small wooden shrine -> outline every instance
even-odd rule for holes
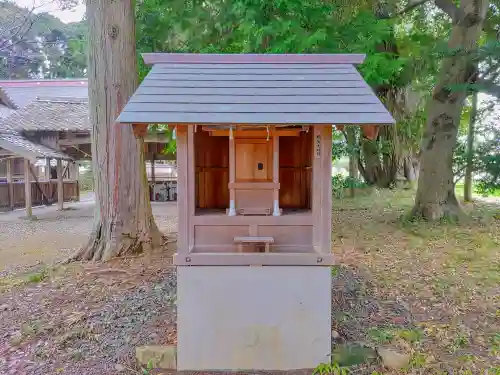
[[[283,370],[312,367],[326,360],[330,351],[331,273],[329,267],[335,262],[331,250],[331,213],[332,125],[367,125],[392,124],[394,120],[353,66],[363,62],[364,55],[262,55],[144,54],[145,63],[155,65],[118,117],[118,123],[133,124],[139,137],[148,124],[163,123],[175,128],[177,145],[179,228],[175,263],[178,267],[178,370],[213,370],[230,369]]]

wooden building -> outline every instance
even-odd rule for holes
[[[0,81],[0,210],[8,210],[25,206],[26,201],[32,205],[51,204],[58,200],[61,207],[63,201],[79,200],[78,170],[80,161],[91,159],[91,126],[88,115],[88,88],[86,79],[78,80],[34,80]],[[151,161],[148,168],[151,194],[155,191],[156,175],[160,175],[157,183],[164,184],[160,173],[155,173],[155,167],[159,161],[173,159],[176,155],[164,155],[162,152],[168,139],[166,135],[160,133],[146,137],[145,154],[146,160]],[[59,196],[59,180],[58,173],[61,174],[63,194]],[[31,187],[24,187],[24,181],[29,177]],[[57,172],[58,164],[60,159],[61,171]],[[28,217],[32,210],[27,206]],[[30,190],[31,198],[26,196]]]
[[[179,219],[178,246],[174,261],[178,268],[178,370],[216,370],[229,369],[284,370],[313,367],[327,360],[330,351],[331,273],[329,266],[335,264],[331,249],[331,173],[332,125],[361,125],[392,124],[394,120],[354,67],[363,61],[364,55],[213,55],[191,54],[144,54],[145,63],[155,65],[119,116],[117,122],[133,124],[138,135],[151,123],[164,123],[176,128],[177,138],[178,192]]]

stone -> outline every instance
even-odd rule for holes
[[[395,349],[389,348],[378,348],[377,351],[382,361],[383,366],[389,369],[398,370],[405,367],[410,363],[411,355],[407,353],[403,353]]]
[[[5,311],[10,310],[10,306],[7,304],[3,304],[1,305],[0,306],[0,311]]]
[[[346,344],[337,345],[334,349],[331,357],[333,362],[337,363],[341,366],[352,366],[371,362],[376,360],[377,356],[375,350],[371,348],[361,344],[355,343],[348,343]]]
[[[122,372],[126,371],[126,367],[120,364],[115,364],[114,369],[118,372]]]
[[[168,369],[176,369],[177,365],[176,364],[177,354],[176,347],[171,345],[166,345],[162,346],[156,345],[149,346],[142,346],[136,348],[136,358],[139,364],[143,366],[152,366],[153,368]]]

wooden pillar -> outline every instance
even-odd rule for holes
[[[68,162],[70,163],[68,168],[69,172],[69,174],[68,178],[73,181],[77,181],[78,179],[78,164],[75,162]]]
[[[44,176],[45,174],[45,179],[46,181],[50,181],[51,177],[50,170],[50,158],[46,158],[45,161],[46,163],[44,171],[45,171]]]
[[[273,182],[278,185],[279,182],[279,136],[275,135],[273,138]],[[275,187],[273,191],[273,216],[280,216],[281,214],[279,203],[279,188]]]
[[[187,194],[188,202],[188,248],[190,253],[194,247],[194,231],[193,218],[195,215],[196,203],[195,194],[196,196],[195,181],[195,164],[194,141],[194,126],[188,126],[187,148],[188,158],[187,172],[188,176],[188,196]]]
[[[321,172],[322,176],[321,187],[321,220],[322,224],[321,247],[323,254],[331,254],[332,221],[332,139],[332,126],[322,126],[321,129],[322,138],[321,163]]]
[[[154,153],[152,154],[151,167],[151,179],[154,187],[155,181],[155,158],[156,154]]]
[[[312,200],[311,204],[313,220],[313,245],[316,252],[321,254],[321,239],[322,223],[321,210],[322,174],[321,165],[322,149],[321,145],[322,141],[321,128],[320,126],[313,126],[312,129],[313,133],[312,162],[312,188],[311,190]]]
[[[64,206],[64,195],[63,174],[63,170],[62,161],[61,159],[57,159],[57,188],[58,206],[58,210],[63,210]]]
[[[176,131],[177,159],[178,174],[177,181],[177,195],[178,219],[177,254],[187,255],[189,251],[188,239],[189,221],[188,196],[189,192],[188,183],[188,137],[187,126],[177,126]]]
[[[229,194],[230,200],[229,205],[228,216],[236,216],[235,201],[235,191],[234,187],[235,179],[236,160],[235,149],[235,142],[234,137],[233,130],[231,127],[230,131],[229,142]]]
[[[28,159],[24,159],[24,175],[25,197],[25,203],[26,215],[28,218],[32,217],[32,201],[31,188],[30,167],[30,162]]]
[[[79,163],[75,161],[75,162],[71,164],[72,166],[72,170],[70,170],[70,177],[73,178],[76,184],[76,197],[75,197],[77,201],[80,201],[80,197],[79,180]]]
[[[11,159],[7,159],[6,169],[7,175],[6,177],[8,186],[9,206],[12,211],[14,208],[14,193],[13,172],[13,163],[14,159],[10,158]]]

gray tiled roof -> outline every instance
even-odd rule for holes
[[[155,64],[116,120],[123,123],[181,123],[204,124],[391,124],[395,121],[353,65],[363,61],[363,56],[354,55],[252,55],[150,54],[144,59]]]
[[[72,98],[59,97],[55,98],[41,98],[16,111],[6,118],[0,120],[0,131],[4,130],[23,131],[91,131],[91,126],[89,120],[87,99],[80,99]]]
[[[17,108],[21,108],[36,100],[39,97],[51,97],[58,96],[78,98],[88,98],[88,89],[86,79],[79,79],[77,80],[38,80],[40,81],[30,80],[0,81],[0,88],[10,100]]]
[[[0,133],[0,147],[1,147],[13,153],[32,160],[37,159],[50,157],[51,158],[67,160],[72,160],[71,157],[63,153],[42,145],[34,143],[19,134],[14,134]]]
[[[0,105],[0,118],[4,118],[10,115],[15,112],[15,109],[13,109],[5,105],[1,104]]]

